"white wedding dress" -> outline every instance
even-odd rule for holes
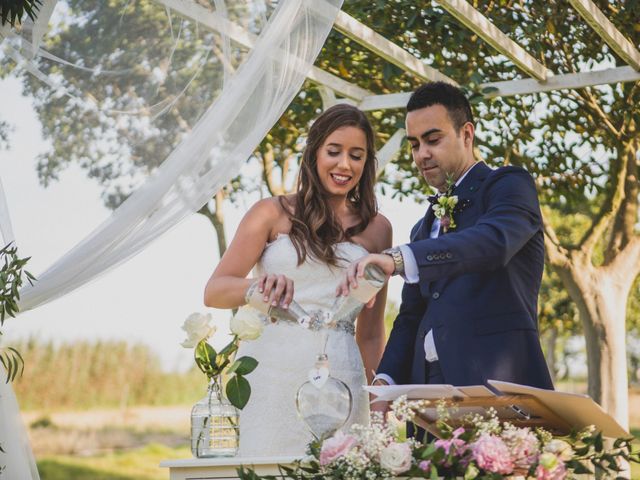
[[[250,400],[240,414],[240,443],[239,456],[273,456],[304,455],[307,444],[314,439],[303,422],[297,415],[295,397],[297,390],[308,378],[308,372],[315,366],[316,356],[323,350],[323,340],[327,339],[326,351],[330,364],[330,374],[346,383],[353,394],[353,409],[344,430],[353,423],[368,424],[369,415],[368,394],[362,387],[366,381],[362,359],[354,337],[356,311],[351,318],[338,322],[338,327],[314,331],[295,324],[283,321],[267,325],[258,340],[242,342],[236,358],[247,355],[259,361],[258,367],[248,377],[252,391]],[[337,255],[344,260],[338,269],[308,258],[298,267],[296,251],[288,235],[280,234],[276,240],[268,244],[255,270],[256,275],[267,273],[284,274],[294,281],[294,300],[310,313],[319,310],[328,311],[334,303],[336,287],[343,277],[347,264],[369,253],[362,246],[348,242],[339,243],[336,248]]]

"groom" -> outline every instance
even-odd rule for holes
[[[509,166],[493,169],[473,158],[474,124],[469,102],[460,89],[442,82],[425,84],[413,93],[407,105],[406,128],[415,164],[429,185],[438,190],[439,198],[429,198],[433,203],[411,231],[410,243],[368,256],[351,265],[342,288],[344,293],[356,285],[368,263],[378,264],[389,275],[402,275],[406,281],[402,294],[402,302],[377,372],[375,383],[479,385],[493,379],[551,389],[553,385],[540,346],[537,327],[537,299],[543,270],[544,250],[540,208],[533,179],[523,168]]]

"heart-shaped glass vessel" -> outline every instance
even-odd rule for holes
[[[309,373],[309,380],[302,384],[296,394],[296,407],[299,415],[316,439],[321,441],[331,436],[346,423],[351,413],[353,399],[352,394],[348,386],[340,380],[335,378],[330,375],[328,356],[324,354],[319,354],[315,366]]]

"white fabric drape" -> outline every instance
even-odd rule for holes
[[[200,208],[239,171],[241,166],[296,95],[331,28],[340,6],[340,1],[289,0],[280,3],[245,61],[229,79],[222,93],[199,120],[190,133],[171,153],[149,179],[136,191],[101,225],[44,272],[37,275],[39,281],[22,289],[20,307],[23,312],[70,292],[139,252],[154,239]]]
[[[26,429],[20,416],[18,403],[11,383],[5,383],[7,371],[0,364],[0,445],[5,453],[0,452],[0,469],[4,468],[0,476],[9,479],[40,480],[35,460],[30,444]],[[4,190],[0,180],[0,238],[3,246],[14,241],[13,231]],[[0,349],[2,345],[0,336]]]

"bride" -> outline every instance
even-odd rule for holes
[[[245,304],[245,292],[257,280],[246,277],[253,267],[265,301],[287,307],[294,298],[306,311],[328,311],[335,301],[337,287],[349,263],[371,252],[379,252],[392,246],[392,234],[390,222],[378,212],[374,191],[376,166],[373,130],[365,115],[355,107],[341,104],[329,108],[316,119],[310,129],[302,158],[296,194],[261,200],[250,209],[241,222],[234,238],[206,285],[204,299],[207,306],[219,308],[234,308]],[[325,331],[310,330],[287,322],[268,323],[259,339],[241,344],[238,356],[253,356],[260,364],[248,377],[253,392],[240,417],[240,456],[303,455],[312,437],[296,413],[295,394],[299,386],[305,382],[325,339],[331,375],[347,383],[353,394],[354,406],[348,423],[368,423],[368,397],[362,386],[370,380],[384,350],[384,327],[383,320],[386,292],[386,286],[378,294],[373,304]]]

